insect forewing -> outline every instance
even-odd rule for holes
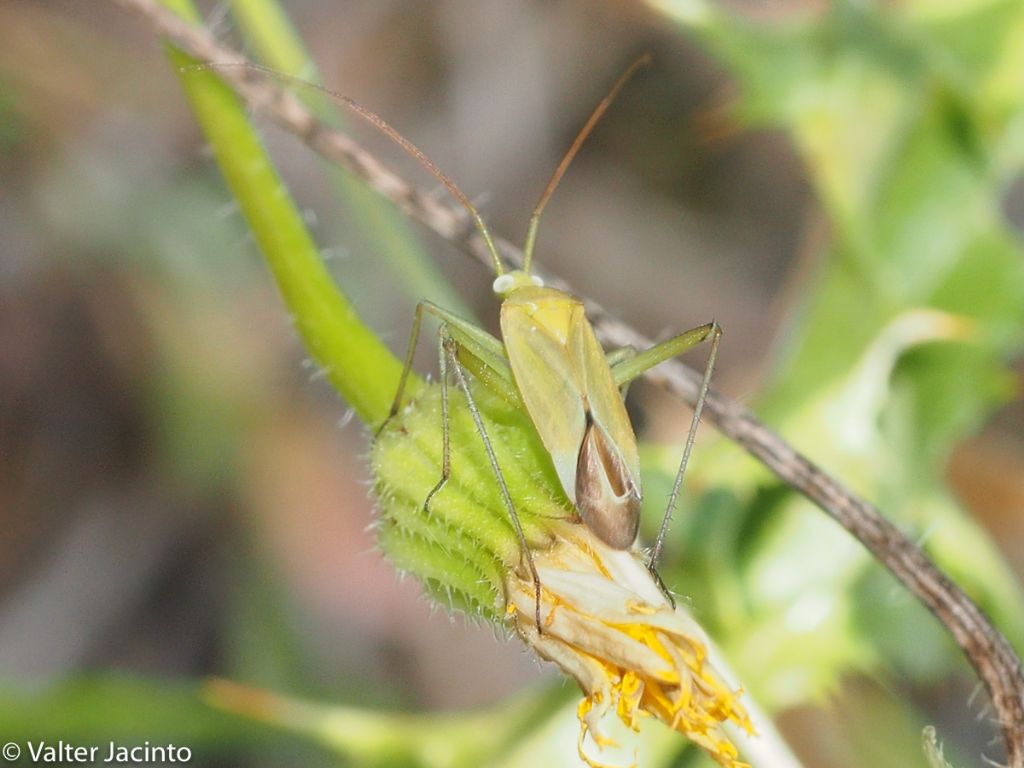
[[[585,403],[575,367],[567,353],[572,312],[565,299],[570,298],[559,292],[541,288],[524,288],[507,297],[501,308],[501,328],[506,350],[520,395],[548,453],[552,459],[561,483],[569,499],[575,504],[575,489],[578,455],[587,427]]]
[[[586,524],[609,545],[622,549],[631,545],[636,536],[640,503],[639,457],[633,432],[620,394],[600,346],[578,300],[559,291],[546,288],[522,288],[506,298],[501,311],[502,332],[517,387],[545,447],[550,454],[566,494],[577,507]]]

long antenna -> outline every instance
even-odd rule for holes
[[[338,99],[341,103],[376,127],[394,141],[416,159],[442,183],[448,190],[467,210],[472,216],[493,260],[496,273],[499,277],[505,271],[491,235],[481,215],[465,194],[458,187],[453,180],[437,167],[422,151],[379,116],[349,97],[323,89],[330,95]]]
[[[540,218],[541,214],[568,167],[584,142],[624,85],[637,69],[650,63],[651,57],[649,53],[639,57],[623,72],[604,98],[598,104],[578,134],[567,152],[554,172],[543,192],[530,217],[527,235],[523,251],[523,270],[529,273]]]
[[[391,139],[418,161],[447,188],[448,192],[470,213],[493,261],[497,276],[504,274],[505,270],[492,237],[482,217],[476,208],[453,180],[442,171],[421,150],[378,115],[349,97],[318,84],[301,79],[253,62],[229,62],[220,64],[212,63],[199,63],[193,68],[215,70],[220,68],[241,67],[258,71],[281,80],[311,88],[324,94],[364,119]]]

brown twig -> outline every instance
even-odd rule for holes
[[[873,505],[859,498],[793,448],[733,400],[713,390],[707,396],[704,413],[717,428],[842,525],[934,613],[951,634],[987,688],[1003,734],[1010,768],[1024,768],[1024,670],[1012,647],[974,602]],[[487,248],[461,209],[432,197],[401,178],[350,138],[320,123],[300,101],[251,66],[242,55],[219,44],[206,30],[187,24],[154,0],[116,0],[119,4],[145,14],[159,32],[200,62],[217,65],[217,74],[240,94],[249,106],[260,110],[329,160],[353,172],[394,204],[443,238],[453,242],[484,263],[492,263]],[[695,403],[701,379],[700,374],[677,361],[669,361],[648,375],[691,405]],[[595,303],[587,301],[588,312],[606,343],[647,347],[651,341],[617,320]],[[503,255],[513,263],[521,263],[521,251],[500,238],[495,242]],[[569,288],[560,281],[552,281],[560,287]]]

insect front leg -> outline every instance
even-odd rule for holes
[[[401,408],[401,403],[411,370],[420,332],[424,310],[429,308],[431,302],[421,301],[416,306],[413,323],[407,347],[406,357],[395,396],[387,416],[374,433],[375,440],[379,436]]]
[[[468,408],[484,447],[507,511],[520,544],[521,552],[530,572],[535,592],[535,620],[538,633],[543,635],[540,609],[541,597],[541,582],[520,521],[490,439],[484,426],[480,412],[469,386],[464,370],[458,359],[458,342],[449,335],[446,325],[441,327],[442,394],[442,411],[445,422],[443,431],[444,437],[443,475],[442,480],[431,494],[436,493],[448,478],[446,473],[450,473],[448,412],[445,382],[448,362],[457,382],[465,395]]]
[[[507,400],[515,401],[517,397],[514,384],[501,341],[464,319],[428,300],[422,300],[417,304],[403,368],[399,383],[389,414],[375,432],[375,437],[379,436],[390,421],[400,410],[412,367],[424,314],[429,313],[446,326],[446,333],[456,341],[461,349],[465,350],[479,362],[478,372],[486,378],[486,384]]]

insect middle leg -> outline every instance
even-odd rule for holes
[[[519,542],[522,556],[530,572],[535,592],[535,622],[539,634],[543,635],[540,607],[541,599],[541,582],[517,512],[478,407],[467,380],[463,367],[458,358],[459,342],[451,336],[447,324],[443,324],[439,330],[439,376],[441,391],[443,450],[442,455],[442,477],[425,499],[423,509],[428,512],[430,502],[447,482],[451,474],[451,437],[448,392],[448,377],[449,367],[466,399],[467,406],[484,447],[510,520]]]

